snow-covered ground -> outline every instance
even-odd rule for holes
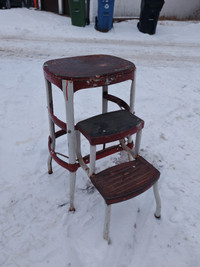
[[[0,267],[56,267],[133,267],[200,267],[200,174],[199,170],[200,134],[200,22],[183,22],[163,21],[159,22],[156,35],[151,36],[140,33],[136,28],[137,21],[131,21],[115,24],[113,29],[107,33],[96,32],[93,24],[84,28],[72,27],[70,19],[50,13],[25,9],[0,10],[0,156]],[[141,155],[155,165],[161,172],[159,188],[162,201],[162,217],[160,221],[154,218],[155,202],[151,189],[136,198],[112,206],[111,229],[112,244],[108,246],[102,236],[104,216],[104,203],[102,197],[88,185],[88,179],[82,170],[78,170],[75,199],[76,213],[68,213],[69,203],[68,189],[69,185],[68,172],[56,164],[53,164],[54,173],[48,176],[46,163],[48,152],[47,148],[48,126],[45,89],[42,66],[45,61],[56,58],[88,54],[103,54],[119,56],[134,62],[137,68],[136,107],[136,114],[145,120],[141,146]],[[79,120],[100,112],[101,106],[100,100],[101,91],[97,88],[92,96],[89,90],[78,92],[75,98],[76,118]],[[64,112],[63,98],[60,90],[55,88],[56,106],[57,114],[62,117]],[[98,169],[115,164],[120,158],[116,155],[98,162]],[[126,84],[119,84],[110,89],[127,99],[129,94],[123,89]],[[63,137],[57,146],[61,151],[65,151],[67,141]],[[88,152],[87,142],[83,139],[83,152]]]

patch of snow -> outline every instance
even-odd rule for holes
[[[199,154],[200,148],[200,74],[200,37],[199,33],[200,22],[184,22],[162,21],[158,23],[156,35],[151,36],[140,33],[137,29],[137,21],[128,21],[114,24],[114,28],[108,33],[97,32],[92,24],[84,28],[73,27],[69,18],[50,13],[22,8],[23,9],[0,10],[0,86],[1,90],[0,107],[0,167],[1,171],[0,188],[0,266],[61,267],[111,267],[162,267],[199,267],[200,257],[200,210],[199,206],[200,200]],[[104,214],[104,203],[102,197],[88,183],[88,179],[82,170],[78,170],[75,198],[76,213],[69,213],[69,185],[68,172],[53,162],[53,174],[48,176],[46,163],[48,155],[47,145],[48,129],[45,88],[42,66],[45,61],[56,58],[88,54],[103,54],[101,53],[119,56],[134,62],[137,68],[136,99],[136,114],[145,120],[141,146],[141,154],[161,171],[159,187],[162,203],[162,220],[154,220],[155,201],[151,189],[136,198],[112,206],[111,229],[112,243],[109,247],[102,237]],[[101,108],[100,98],[101,90],[95,88],[95,98],[88,89],[75,95],[75,107],[77,120],[99,113]],[[55,108],[60,117],[64,117],[63,98],[60,90],[54,89],[56,99]],[[116,163],[119,159],[116,154],[109,158],[97,162],[98,170]],[[130,96],[123,90],[126,83],[112,86],[111,90],[126,100]],[[88,143],[83,139],[82,150],[88,154]],[[65,151],[66,139],[62,138],[63,143],[59,143],[59,149]]]

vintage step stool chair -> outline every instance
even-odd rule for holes
[[[160,175],[159,171],[143,158],[139,154],[139,150],[142,130],[145,122],[134,114],[135,82],[135,66],[132,62],[116,57],[108,55],[90,55],[88,56],[81,56],[51,60],[46,62],[43,67],[46,84],[50,133],[48,145],[50,154],[48,161],[48,171],[52,174],[52,158],[60,165],[68,170],[70,175],[70,210],[74,212],[74,195],[77,169],[81,167],[85,170],[93,184],[105,200],[106,206],[106,212],[104,228],[104,238],[109,242],[110,209],[112,204],[127,200],[136,196],[142,193],[153,186],[153,189],[156,202],[156,209],[155,216],[159,219],[161,212],[161,204],[158,189],[158,180]],[[97,87],[102,87],[102,114],[79,121],[75,126],[74,111],[74,93],[85,88],[94,88]],[[124,150],[132,157],[132,161],[124,162],[95,174],[95,161],[122,150]],[[65,101],[66,123],[57,118],[54,113],[52,88],[52,84],[56,85],[63,93]],[[128,104],[118,97],[108,93],[108,86],[114,84],[123,82],[131,79],[130,98],[130,103]],[[68,161],[64,160],[60,157],[60,153],[55,151],[56,147],[56,139],[67,134],[68,148]],[[81,149],[80,134],[83,134],[90,144],[90,155],[82,156]],[[114,102],[119,106],[119,110],[108,112],[108,101]],[[96,146],[102,144],[104,147],[100,150],[96,151]],[[60,131],[55,131],[55,124],[59,127]],[[132,135],[136,134],[134,145]],[[106,144],[114,142],[107,147]]]

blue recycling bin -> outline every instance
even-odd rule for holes
[[[113,20],[114,4],[114,0],[98,0],[98,16],[96,17],[96,21],[95,26],[96,30],[103,32],[108,32],[113,26]]]

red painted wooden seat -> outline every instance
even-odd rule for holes
[[[56,85],[62,90],[62,80],[73,81],[74,91],[75,92],[81,89],[113,84],[128,80],[133,80],[134,78],[135,65],[131,62],[121,58],[109,55],[89,55],[85,56],[80,56],[65,58],[61,58],[48,61],[44,63],[43,67],[45,78],[50,82]]]

